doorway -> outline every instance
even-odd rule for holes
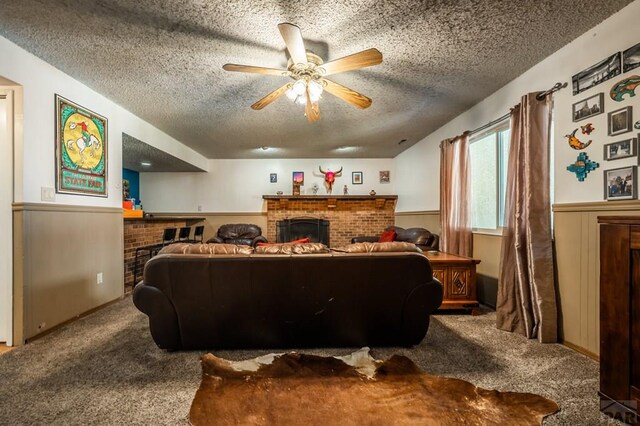
[[[5,237],[0,239],[0,253],[4,253],[0,258],[0,342],[5,342],[7,346],[13,346],[13,222],[12,218],[13,184],[14,179],[13,172],[13,125],[14,121],[13,98],[13,90],[0,89],[0,229],[6,230]]]

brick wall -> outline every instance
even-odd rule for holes
[[[151,221],[143,220],[124,220],[124,279],[125,291],[129,291],[134,284],[134,264],[136,248],[161,243],[163,232],[165,228],[179,228],[186,225],[186,220],[155,220]],[[141,257],[142,261],[139,261],[138,276],[137,280],[140,281],[142,277],[143,266],[148,257]],[[193,235],[193,228],[190,234]]]
[[[301,197],[267,198],[267,240],[276,242],[276,221],[300,217],[311,217],[324,219],[330,221],[330,246],[335,247],[349,244],[352,237],[357,236],[379,235],[387,227],[395,224],[395,213],[396,197],[378,198],[371,197],[355,198]]]

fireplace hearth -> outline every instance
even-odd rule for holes
[[[329,246],[329,230],[330,222],[324,219],[309,217],[300,217],[296,218],[284,219],[276,222],[276,242],[282,243],[309,237],[311,242],[319,242]]]

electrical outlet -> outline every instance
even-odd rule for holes
[[[97,274],[97,284],[102,284],[103,282],[103,274],[104,273],[100,272],[98,273]]]
[[[55,192],[54,188],[46,187],[41,187],[41,201],[48,201],[52,202],[55,201]]]
[[[202,206],[200,205],[197,206],[197,211],[200,212],[202,211]]]

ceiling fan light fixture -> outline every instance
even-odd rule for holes
[[[302,95],[298,95],[300,96],[297,96],[295,102],[297,105],[304,106],[306,105],[306,96]]]
[[[295,94],[299,96],[305,94],[306,88],[306,83],[305,81],[301,79],[296,81],[293,86],[292,89]]]
[[[315,98],[319,99],[323,91],[323,85],[313,80],[308,83],[309,93],[312,100]]]
[[[295,101],[298,96],[294,91],[293,88],[289,88],[285,93],[288,99],[292,101]]]

